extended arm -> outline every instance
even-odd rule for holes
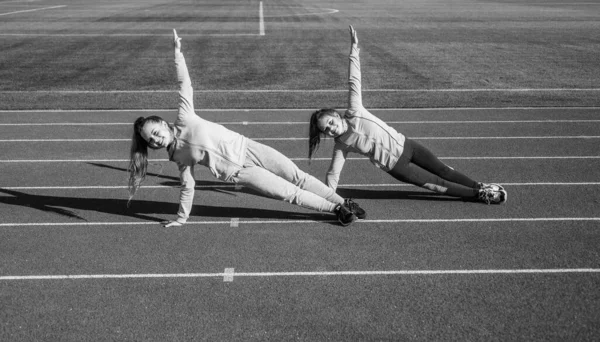
[[[358,47],[358,40],[356,32],[351,25],[350,27],[351,41],[351,48],[349,58],[349,78],[348,82],[349,86],[348,109],[350,110],[354,110],[362,108],[361,81],[361,75],[359,53],[360,49]]]
[[[179,87],[179,99],[178,118],[182,119],[184,117],[188,115],[194,115],[193,94],[193,90],[186,63],[183,55],[181,52],[181,38],[177,34],[175,30],[173,30],[173,39],[175,63]]]
[[[326,175],[326,185],[331,188],[335,191],[337,188],[341,172],[345,163],[348,152],[339,144],[336,143],[334,147],[332,160],[329,168]]]
[[[180,164],[178,164],[180,175],[181,186],[180,193],[180,203],[178,213],[177,212],[178,218],[174,221],[169,221],[165,223],[165,227],[180,226],[186,223],[191,211],[192,206],[194,197],[195,184],[195,180],[193,176],[194,167]]]

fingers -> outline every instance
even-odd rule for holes
[[[176,221],[165,221],[160,223],[166,228],[171,227],[175,227],[182,226],[182,224]]]

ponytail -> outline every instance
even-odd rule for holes
[[[157,116],[151,116],[146,118],[140,117],[136,119],[133,125],[133,132],[130,151],[129,174],[128,188],[129,192],[129,198],[128,205],[131,200],[139,188],[146,176],[148,163],[148,143],[143,138],[140,133],[142,129],[147,122],[160,122],[165,120]]]
[[[318,122],[323,116],[328,115],[335,115],[339,116],[335,109],[329,108],[321,109],[316,111],[311,115],[309,125],[309,142],[308,157],[310,162],[314,154],[318,149],[320,142],[322,134],[323,134],[318,127]]]

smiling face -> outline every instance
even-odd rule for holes
[[[141,128],[140,133],[141,137],[147,142],[149,147],[153,149],[159,149],[167,147],[173,140],[173,135],[166,122],[165,121],[157,122],[152,122],[148,122]]]
[[[345,121],[338,115],[324,115],[318,119],[317,124],[318,129],[327,136],[335,138],[343,134],[347,131],[347,125]]]

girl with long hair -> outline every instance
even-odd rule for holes
[[[458,197],[468,200],[478,200],[488,204],[499,204],[507,201],[507,191],[500,184],[488,184],[475,181],[441,162],[431,151],[417,142],[403,135],[372,114],[362,106],[361,85],[361,74],[357,33],[350,25],[351,44],[349,68],[349,89],[348,108],[343,115],[331,108],[318,110],[311,115],[309,126],[309,148],[308,155],[310,160],[318,147],[322,137],[332,137],[335,142],[332,160],[326,176],[326,184],[335,190],[348,153],[352,152],[367,156],[374,165],[385,171],[398,180],[450,196]]]
[[[148,163],[148,148],[157,149],[166,149],[169,155],[169,159],[178,165],[181,180],[180,201],[177,220],[165,222],[165,227],[180,226],[186,223],[191,211],[195,188],[194,167],[199,164],[207,167],[216,178],[249,187],[268,197],[282,200],[318,211],[335,213],[341,225],[349,225],[358,218],[363,218],[367,215],[355,202],[342,198],[324,184],[301,170],[288,158],[276,150],[230,130],[221,125],[205,120],[194,113],[193,92],[187,67],[181,49],[181,39],[173,29],[173,38],[175,61],[179,85],[179,102],[178,115],[174,124],[170,124],[160,117],[154,116],[138,118],[134,123],[130,155],[129,180],[130,199],[135,195],[145,177]]]

